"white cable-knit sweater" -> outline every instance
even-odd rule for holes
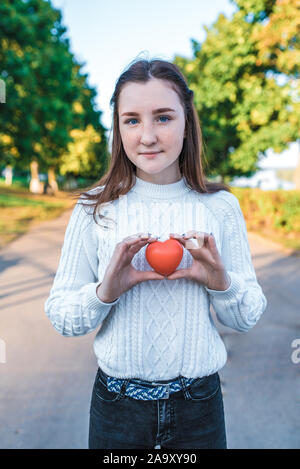
[[[117,223],[108,222],[109,229],[100,228],[93,220],[92,207],[84,207],[77,202],[71,215],[66,231],[59,264],[51,291],[45,305],[45,311],[57,331],[64,336],[84,335],[98,328],[94,343],[94,349],[99,365],[108,375],[121,378],[137,378],[147,380],[171,379],[181,375],[187,377],[200,377],[211,374],[223,367],[227,358],[225,346],[211,318],[210,303],[221,323],[238,331],[246,331],[254,326],[266,308],[267,301],[257,280],[251,257],[244,218],[237,198],[232,194],[223,190],[213,194],[201,194],[189,189],[184,178],[172,184],[158,185],[137,178],[134,187],[124,196],[101,207],[101,214],[113,218]],[[112,303],[104,303],[96,296],[96,288],[102,280],[116,245],[126,237],[141,232],[151,233],[160,236],[159,242],[168,239],[170,233],[185,233],[190,230],[202,231],[213,234],[224,265],[231,279],[231,284],[225,292],[211,290],[193,281],[184,278],[173,280],[151,280],[142,282],[129,290]],[[145,258],[145,245],[133,258],[132,265],[139,270],[153,270]],[[191,267],[192,255],[185,249],[178,269]],[[106,220],[98,219],[102,226]]]

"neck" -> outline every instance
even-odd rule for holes
[[[185,194],[190,190],[186,184],[185,177],[182,176],[178,181],[171,183],[158,184],[152,182],[146,181],[137,176],[134,178],[136,179],[135,184],[132,189],[132,191],[144,197],[156,199],[166,199],[177,198]]]
[[[140,179],[153,184],[157,184],[161,185],[170,184],[180,181],[182,178],[182,176],[180,172],[177,173],[173,175],[166,175],[168,176],[161,174],[155,175],[151,175],[143,173],[136,173],[136,176]]]

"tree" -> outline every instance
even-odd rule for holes
[[[285,40],[280,42],[280,49],[276,56],[274,52],[279,40],[269,40],[271,28],[277,31],[278,23],[287,24],[290,13],[283,1],[257,0],[239,0],[234,2],[238,9],[229,20],[222,13],[211,28],[205,28],[207,33],[205,41],[201,44],[192,38],[193,56],[192,60],[177,56],[174,61],[182,70],[195,94],[195,101],[207,147],[206,155],[209,163],[211,176],[220,175],[228,181],[235,176],[249,176],[255,173],[259,155],[263,155],[270,147],[278,152],[286,148],[287,144],[297,138],[300,120],[297,78],[297,66],[287,67],[285,57],[289,57],[292,52],[299,57],[298,41],[294,37],[299,26],[300,10],[295,7],[292,12],[296,18]]]
[[[101,166],[101,161],[97,160],[96,155],[96,146],[100,144],[101,140],[100,136],[89,123],[85,130],[73,129],[71,133],[73,140],[69,145],[66,153],[62,155],[60,166],[60,174],[62,175],[71,174],[76,176],[80,175],[87,178],[93,176],[96,172],[99,174],[103,168],[105,161],[103,161]]]
[[[3,0],[0,5],[0,61],[1,65],[0,78],[5,80],[7,91],[7,102],[1,105],[3,111],[0,116],[0,160],[2,164],[10,164],[18,168],[32,167],[32,172],[38,173],[37,166],[30,163],[36,162],[41,170],[48,171],[49,182],[56,189],[55,172],[59,170],[60,160],[72,140],[71,131],[75,128],[83,129],[90,123],[99,133],[102,141],[105,140],[104,129],[99,120],[102,113],[94,111],[92,101],[97,93],[87,85],[87,75],[82,75],[80,71],[81,66],[70,51],[69,40],[65,37],[66,29],[61,23],[62,18],[60,11],[53,8],[50,2],[43,0]],[[75,103],[83,103],[78,113]]]

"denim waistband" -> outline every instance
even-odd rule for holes
[[[169,380],[147,381],[134,378],[125,379],[112,377],[108,375],[99,367],[98,369],[98,373],[101,379],[104,383],[109,391],[114,392],[120,392],[123,383],[126,382],[126,388],[124,394],[135,399],[145,400],[168,399],[170,394],[179,391],[183,389],[183,382],[186,388],[199,378],[186,378],[181,376]]]

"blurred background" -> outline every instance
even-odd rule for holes
[[[300,0],[216,0],[209,2],[194,0],[141,1],[101,0],[1,0],[0,10],[0,309],[0,448],[73,448],[86,447],[89,398],[96,365],[92,350],[93,334],[76,339],[59,337],[46,318],[43,309],[57,267],[64,234],[73,205],[72,190],[89,187],[103,176],[109,166],[112,135],[112,110],[109,105],[116,80],[134,58],[158,58],[171,61],[180,67],[194,93],[194,102],[199,116],[205,143],[205,169],[208,179],[227,182],[238,199],[246,221],[253,260],[259,281],[268,299],[268,309],[259,325],[246,335],[219,328],[229,352],[228,363],[223,372],[223,391],[228,417],[229,448],[295,448],[300,446],[299,429],[300,384],[297,346],[300,341],[299,313],[300,257],[300,122],[299,79],[300,49]],[[74,373],[80,378],[74,382]]]

